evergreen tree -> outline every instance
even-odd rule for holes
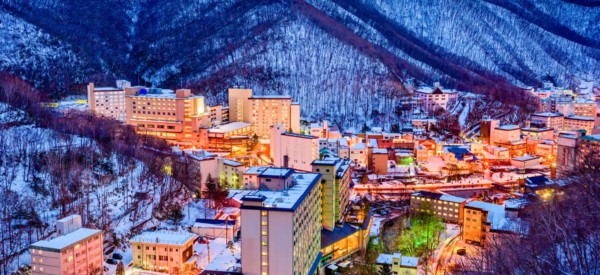
[[[381,267],[379,269],[377,274],[380,275],[392,275],[392,273],[390,265],[384,264],[385,265],[381,265]]]

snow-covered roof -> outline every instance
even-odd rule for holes
[[[507,130],[505,131],[514,130],[518,130],[521,128],[517,125],[513,125],[509,124],[510,125],[503,125],[495,128],[495,129],[500,130]]]
[[[94,91],[123,91],[123,89],[112,87],[94,87]]]
[[[537,159],[541,158],[540,157],[531,155],[525,155],[527,156],[522,156],[513,158],[513,160],[518,161],[527,161]]]
[[[35,249],[56,251],[60,251],[74,244],[91,237],[97,234],[101,234],[102,230],[83,228],[81,228],[65,235],[60,236],[50,240],[42,240],[35,243],[31,245],[31,248]]]
[[[536,113],[531,116],[549,117],[559,117],[563,116],[563,114],[559,112],[544,112],[540,113]]]
[[[491,224],[491,229],[499,229],[502,224],[505,217],[505,209],[503,205],[494,204],[480,201],[471,201],[466,204],[466,206],[483,210],[488,212],[487,222]]]
[[[211,274],[210,271],[233,272],[241,270],[241,251],[239,242],[235,242],[232,247],[221,250],[221,252],[214,256],[212,258],[210,262],[203,270],[204,270],[202,274]]]
[[[314,185],[318,183],[321,175],[317,173],[294,173],[292,175],[294,184],[289,188],[285,190],[255,190],[252,192],[243,196],[241,200],[262,201],[266,209],[277,210],[285,210],[283,211],[295,210],[296,208],[308,194]]]
[[[238,167],[238,166],[242,166],[243,164],[239,162],[233,160],[227,159],[223,159],[223,163],[226,165]]]
[[[250,126],[253,124],[242,122],[232,122],[230,123],[216,126],[208,130],[209,132],[218,133],[226,133],[245,128]]]
[[[415,192],[410,196],[418,197],[422,197],[427,198],[444,201],[459,203],[462,203],[466,201],[466,199],[459,197],[446,194],[428,191],[422,190]]]
[[[572,115],[570,116],[565,117],[565,119],[580,120],[585,121],[589,121],[594,122],[596,118],[584,116],[578,116]]]
[[[364,150],[366,148],[365,143],[357,143],[353,145],[349,148],[355,150],[359,150],[363,149]]]
[[[416,268],[418,264],[418,258],[416,257],[412,257],[402,256],[401,259],[400,265],[406,267],[412,267]]]
[[[253,174],[258,175],[270,167],[268,166],[254,166],[249,168],[243,173],[246,174]]]
[[[597,135],[586,135],[581,137],[581,139],[587,140],[600,142],[600,134],[595,134]]]
[[[289,95],[254,95],[249,99],[291,99],[291,96]]]
[[[149,243],[166,244],[181,245],[196,237],[196,235],[191,233],[184,232],[164,231],[146,231],[130,239],[131,242],[140,242]]]
[[[388,149],[375,148],[372,153],[375,154],[386,154],[388,153],[387,150]]]

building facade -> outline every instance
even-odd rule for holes
[[[201,148],[206,147],[206,131],[200,130],[210,126],[210,110],[205,106],[204,97],[192,95],[190,89],[182,89],[178,90],[174,93],[168,90],[164,90],[155,88],[135,87],[125,89],[126,111],[126,123],[135,127],[137,133],[147,135],[167,140],[167,142],[185,147],[190,147]]]
[[[270,141],[270,156],[273,160],[273,164],[276,166],[290,168],[305,171],[312,171],[311,162],[319,158],[319,138],[314,136],[299,134],[288,132],[284,125],[280,124],[271,126]]]
[[[270,133],[270,129],[272,125],[281,124],[285,129],[295,133],[300,133],[300,105],[292,102],[291,96],[281,96],[277,95],[263,96],[253,95],[252,89],[241,89],[235,88],[228,90],[229,102],[229,118],[230,122],[245,122],[253,124],[253,132],[261,138],[268,138]]]
[[[312,171],[321,174],[322,212],[322,222],[323,228],[332,231],[337,223],[342,220],[349,203],[351,176],[350,161],[345,159],[335,158],[328,158],[321,160],[316,160],[312,162]]]
[[[117,81],[118,87],[95,87],[94,83],[88,83],[87,90],[88,104],[90,109],[94,114],[112,118],[125,123],[126,117],[126,112],[125,93],[124,89],[130,87],[129,82],[122,82]]]
[[[261,275],[276,274],[280,275],[311,274],[317,273],[321,255],[321,219],[321,201],[320,174],[310,173],[294,173],[288,176],[292,184],[281,189],[258,190],[242,197],[241,216],[241,244],[242,266],[243,273],[249,275]]]
[[[49,274],[55,275],[56,274],[72,275],[81,274],[102,274],[104,265],[103,262],[103,238],[101,230],[82,228],[80,215],[73,215],[57,221],[57,232],[59,236],[53,239],[39,241],[31,245],[30,249],[32,274],[36,275]]]
[[[133,265],[136,267],[141,267],[145,270],[163,272],[174,274],[182,274],[195,268],[195,261],[191,261],[193,254],[193,248],[194,242],[197,236],[190,233],[161,231],[155,232],[145,232],[130,239],[130,243],[133,251]]]
[[[454,223],[460,223],[462,216],[462,209],[466,201],[466,199],[450,195],[426,191],[417,191],[411,195],[410,202],[410,211],[413,213],[430,213],[446,221]]]

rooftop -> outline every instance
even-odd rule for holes
[[[543,112],[541,113],[536,113],[531,116],[551,117],[559,117],[563,116],[563,114],[558,112]]]
[[[249,99],[291,99],[291,96],[289,95],[254,95]]]
[[[595,134],[597,135],[586,135],[581,137],[581,139],[592,141],[600,142],[600,134]]]
[[[579,116],[572,115],[570,116],[565,117],[565,119],[571,119],[576,120],[589,121],[593,122],[595,121],[595,117]]]
[[[411,196],[428,198],[438,200],[453,202],[458,203],[462,203],[466,201],[466,199],[446,194],[433,192],[421,190],[421,191],[414,192]]]
[[[302,134],[290,132],[285,132],[281,135],[288,136],[301,138],[312,139],[317,139],[319,138],[315,136]]]
[[[96,87],[95,86],[94,91],[123,91],[123,89],[112,87]]]
[[[527,156],[522,156],[513,158],[513,160],[518,161],[527,161],[537,159],[541,158],[540,157],[532,155],[525,155]]]
[[[254,166],[249,168],[243,173],[246,174],[253,174],[258,175],[270,167],[268,166]]]
[[[393,258],[400,258],[400,266],[416,268],[418,264],[418,258],[416,257],[410,257],[404,256],[400,253],[389,254],[381,253],[378,257],[376,261],[377,265],[378,264],[392,265],[393,261]]]
[[[500,130],[510,131],[511,130],[518,130],[521,128],[517,125],[513,125],[509,124],[510,125],[503,125],[495,128],[495,129]]]
[[[301,203],[321,177],[321,175],[317,173],[293,173],[292,175],[294,184],[286,190],[254,190],[241,198],[242,201],[248,200],[251,201],[262,201],[265,209],[280,211],[294,211]],[[252,208],[252,206],[248,206],[242,205],[241,209],[248,208]]]
[[[43,250],[59,251],[71,245],[88,238],[99,233],[101,234],[103,232],[100,230],[84,228],[81,228],[65,235],[60,236],[50,240],[42,240],[35,243],[31,245],[31,248]]]
[[[223,163],[226,165],[232,166],[236,167],[243,166],[243,164],[239,162],[233,160],[227,159],[223,159]]]
[[[209,132],[218,133],[228,133],[251,126],[253,124],[242,122],[232,122],[222,125],[216,126],[208,130]]]
[[[285,168],[272,167],[268,167],[268,168],[262,171],[259,175],[259,177],[267,177],[274,178],[272,177],[279,178],[286,178],[290,176],[294,171],[293,169]]]
[[[196,237],[196,235],[191,233],[182,232],[166,231],[146,231],[130,239],[131,242],[141,242],[150,243],[163,244],[182,245],[192,239]]]
[[[539,175],[541,176],[536,176],[527,178],[525,181],[525,186],[535,190],[540,189],[555,187],[555,182],[546,176],[544,175]]]

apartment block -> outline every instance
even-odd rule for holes
[[[149,135],[166,140],[170,143],[178,145],[182,147],[197,148],[201,148],[205,147],[207,142],[206,131],[200,130],[210,126],[210,110],[205,106],[204,97],[192,95],[190,89],[180,89],[175,92],[156,88],[134,87],[125,89],[126,113],[126,123],[135,127],[139,134]]]
[[[594,127],[595,119],[594,117],[577,116],[574,115],[570,116],[566,116],[564,119],[563,131],[570,131],[585,130],[587,134],[591,134]]]
[[[292,102],[291,96],[281,95],[264,95],[266,96],[253,95],[252,89],[243,89],[233,88],[228,90],[229,104],[229,118],[230,122],[245,122],[253,124],[253,132],[258,136],[262,138],[268,138],[270,133],[270,126],[280,124],[284,126],[286,130],[290,130],[295,133],[299,133],[300,129],[300,105]]]
[[[155,232],[145,232],[130,239],[130,243],[133,251],[133,266],[138,267],[142,267],[144,270],[162,272],[172,274],[187,274],[184,272],[192,271],[195,267],[195,258],[193,258],[193,245],[196,238],[194,234],[182,232],[157,231]]]
[[[569,102],[556,102],[555,107],[556,111],[561,113],[566,116],[572,116],[595,117],[597,113],[597,104],[594,100],[579,99],[579,98]]]
[[[420,100],[420,104],[425,112],[432,112],[438,109],[446,110],[448,107],[451,101],[456,100],[457,96],[457,92],[450,90],[443,90],[437,82],[433,87],[425,86],[414,90],[414,94],[416,98]]]
[[[600,170],[600,134],[596,135],[589,135],[581,136],[577,141],[576,157],[576,161],[578,166],[584,169]]]
[[[95,87],[94,83],[88,83],[87,90],[88,104],[90,109],[94,114],[115,119],[125,123],[126,118],[125,90],[123,89],[130,87],[130,83],[125,81],[117,81],[117,87]]]
[[[283,188],[276,187],[278,184],[253,192],[242,197],[241,216],[241,241],[242,269],[244,274],[251,275],[262,275],[275,274],[279,275],[306,274],[314,274],[318,272],[318,268],[321,257],[321,219],[321,192],[320,183],[321,175],[314,173],[287,173],[282,177],[282,171],[273,170],[273,173],[262,173],[260,180],[283,183]]]
[[[349,203],[351,176],[350,161],[345,159],[335,158],[326,158],[321,160],[316,160],[312,162],[312,171],[321,174],[322,210],[322,220],[323,228],[333,231],[336,224],[343,220],[344,215]]]
[[[454,223],[460,223],[462,216],[462,209],[464,206],[466,199],[450,195],[427,191],[417,191],[412,194],[410,200],[410,211],[413,213],[430,213],[446,221]]]
[[[289,132],[287,132],[285,125],[278,124],[272,126],[270,130],[270,156],[273,160],[273,164],[276,166],[291,168],[304,171],[312,171],[311,162],[319,158],[319,138],[314,136],[300,134]]]
[[[30,246],[32,275],[50,274],[54,275],[59,274],[69,275],[82,274],[99,274],[103,272],[103,238],[101,230],[83,228],[81,222],[81,217],[78,215],[72,215],[57,221],[57,229],[58,237],[51,239],[38,241]]]
[[[470,201],[464,206],[463,225],[463,240],[468,243],[472,243],[485,246],[490,237],[496,234],[519,234],[527,231],[527,224],[507,212],[505,206],[496,204],[479,201]]]
[[[531,123],[536,123],[543,127],[550,128],[554,129],[555,131],[559,131],[563,129],[564,117],[564,115],[560,113],[556,112],[546,112],[542,113],[537,113],[532,115],[531,118]]]

